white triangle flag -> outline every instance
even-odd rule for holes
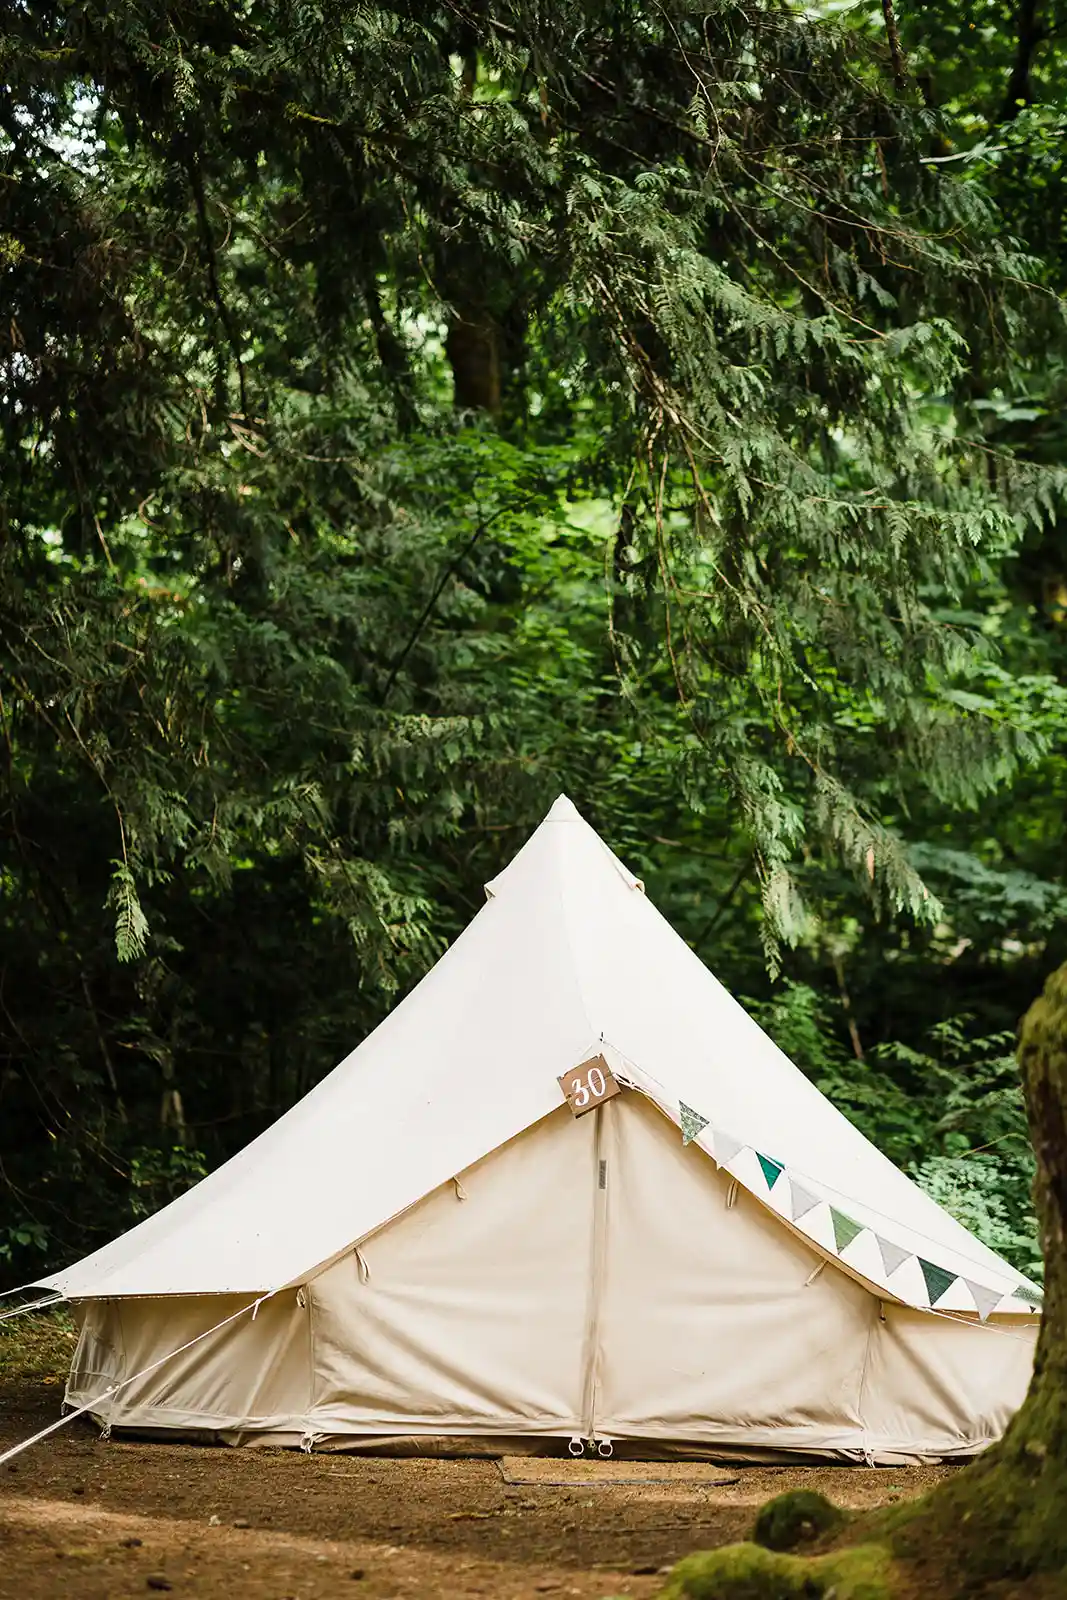
[[[903,1249],[890,1241],[876,1234],[877,1241],[887,1279],[913,1253]]]
[[[721,1169],[729,1164],[745,1146],[741,1141],[737,1140],[730,1135],[717,1128],[713,1130],[712,1139],[715,1163]]]
[[[791,1197],[790,1212],[791,1220],[797,1221],[821,1203],[821,1198],[807,1190],[791,1176],[789,1180]]]
[[[964,1282],[974,1301],[980,1320],[984,1322],[999,1303],[1003,1297],[1003,1293],[994,1290],[965,1278]]]

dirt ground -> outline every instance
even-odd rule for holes
[[[858,1509],[920,1494],[950,1469],[727,1468],[582,1464],[563,1462],[413,1461],[103,1440],[80,1419],[0,1469],[0,1597],[4,1600],[37,1600],[60,1595],[82,1600],[118,1600],[165,1590],[209,1600],[307,1600],[348,1595],[364,1600],[413,1600],[491,1596],[496,1600],[603,1600],[607,1596],[651,1597],[662,1584],[661,1570],[689,1552],[741,1539],[750,1531],[756,1507],[791,1486],[819,1488],[838,1503]],[[0,1451],[57,1418],[67,1335],[59,1324],[16,1362],[0,1360]],[[506,1478],[536,1476],[535,1483],[506,1482]]]

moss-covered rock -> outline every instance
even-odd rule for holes
[[[793,1551],[839,1529],[846,1521],[846,1515],[821,1494],[807,1490],[794,1490],[775,1497],[760,1509],[752,1536],[754,1543],[776,1552]]]
[[[812,1558],[770,1551],[756,1544],[741,1544],[688,1556],[674,1567],[661,1594],[661,1600],[892,1600],[892,1563],[886,1549],[879,1545],[865,1545]]]

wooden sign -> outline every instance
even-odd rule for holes
[[[603,1055],[598,1055],[581,1063],[558,1079],[561,1089],[574,1116],[579,1117],[594,1109],[600,1104],[620,1093],[620,1086],[613,1076]]]

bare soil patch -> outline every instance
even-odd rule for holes
[[[784,1489],[801,1485],[819,1488],[839,1503],[861,1509],[922,1493],[947,1469],[723,1468],[713,1475],[738,1481],[719,1486],[691,1468],[649,1465],[653,1483],[634,1481],[632,1464],[608,1483],[601,1468],[595,1482],[508,1484],[501,1464],[489,1461],[412,1461],[102,1440],[89,1425],[77,1421],[0,1471],[0,1597],[15,1600],[71,1595],[80,1600],[114,1600],[166,1591],[213,1600],[238,1596],[253,1600],[316,1600],[341,1594],[373,1600],[490,1596],[513,1600],[601,1600],[607,1596],[651,1597],[663,1582],[659,1572],[687,1553],[743,1538],[750,1531],[755,1507]],[[56,1418],[61,1390],[39,1373],[0,1380],[0,1450]]]

